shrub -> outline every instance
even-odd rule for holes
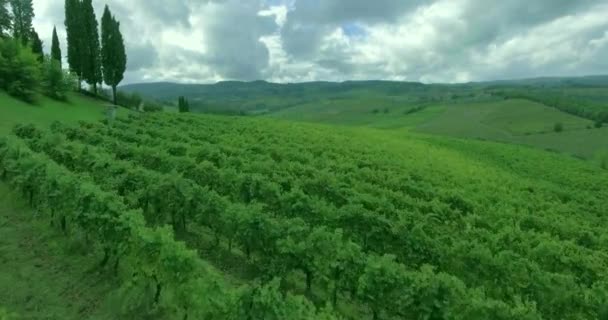
[[[375,114],[377,114],[381,111],[378,109],[373,109],[372,113]]]
[[[383,112],[385,113],[383,114],[388,114],[389,112],[389,108],[384,108]]]
[[[556,123],[554,126],[554,131],[560,133],[558,132],[562,132],[564,129],[564,128],[562,123]]]
[[[603,125],[602,121],[598,121],[600,120],[596,121],[594,125],[596,129],[597,127],[598,129],[603,127]]]
[[[147,101],[144,103],[143,111],[146,112],[158,112],[163,111],[163,109],[162,105],[155,102]]]
[[[37,57],[28,47],[24,47],[20,42],[12,39],[0,39],[0,73],[3,77],[0,77],[0,88],[6,90],[9,94],[29,102],[33,101],[35,91],[38,87],[40,82],[40,65]]]
[[[67,97],[67,93],[76,85],[70,74],[62,70],[59,62],[49,57],[45,57],[42,69],[42,88],[44,94],[52,98],[60,100],[65,100]]]
[[[597,164],[603,169],[606,170],[608,170],[608,151],[600,151],[595,156]]]
[[[134,93],[130,94],[125,92],[119,91],[117,93],[117,104],[124,107],[132,109],[137,110],[141,104],[143,100],[139,94],[138,93]]]

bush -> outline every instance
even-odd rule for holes
[[[556,123],[554,126],[554,131],[560,133],[558,132],[562,132],[564,129],[564,128],[562,123]]]
[[[597,163],[602,169],[607,170],[608,170],[608,151],[601,151],[597,153],[595,157]]]
[[[603,125],[602,121],[596,121],[594,125],[596,129],[597,127],[598,129],[603,127]]]
[[[9,94],[29,102],[33,102],[34,94],[40,83],[40,65],[38,61],[38,57],[28,47],[24,47],[20,42],[12,39],[0,39],[0,75],[0,88],[6,90]]]
[[[75,85],[74,80],[70,74],[62,70],[59,62],[49,57],[45,57],[42,69],[42,88],[44,94],[52,98],[60,100],[64,100],[67,98],[67,94]]]
[[[119,91],[118,91],[116,96],[117,104],[118,105],[131,109],[138,110],[138,109],[141,104],[143,100],[139,94],[138,93],[134,93],[130,94],[125,92]]]
[[[146,112],[158,112],[163,111],[163,109],[162,105],[159,104],[154,102],[149,101],[145,101],[144,104],[143,111]]]

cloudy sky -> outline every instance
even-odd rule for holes
[[[207,83],[223,80],[265,80],[277,82],[297,82],[317,80],[340,81],[344,80],[377,79],[435,82],[461,82],[542,76],[608,74],[608,0],[194,0],[93,0],[99,19],[106,2],[120,21],[128,52],[128,70],[125,83],[160,81],[194,82]],[[36,15],[34,25],[49,50],[52,27],[57,24],[60,40],[65,40],[63,0],[34,0]]]

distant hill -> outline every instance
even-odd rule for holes
[[[594,76],[570,77],[544,77],[525,79],[505,80],[482,82],[476,84],[491,85],[507,85],[522,86],[545,87],[608,87],[608,75],[592,75]]]
[[[264,81],[243,82],[235,81],[227,81],[214,84],[182,84],[165,82],[133,84],[122,86],[120,90],[131,93],[137,92],[144,97],[174,104],[180,95],[189,98],[193,111],[204,112],[238,114],[258,114],[271,113],[293,107],[314,106],[331,101],[335,105],[339,100],[344,107],[349,107],[353,102],[368,101],[371,109],[379,108],[408,107],[426,103],[451,101],[469,98],[477,99],[490,89],[510,87],[553,88],[585,88],[608,87],[608,76],[599,75],[582,77],[551,77],[456,84],[426,84],[415,82],[373,81],[317,82],[278,84]]]
[[[383,108],[389,103],[420,102],[428,100],[440,100],[449,97],[451,93],[461,92],[472,86],[466,85],[451,86],[445,85],[428,85],[412,82],[370,81],[324,82],[314,82],[290,84],[279,84],[262,81],[246,82],[229,81],[206,85],[202,84],[153,83],[137,84],[122,86],[120,90],[131,93],[135,92],[145,97],[171,103],[177,100],[180,95],[189,98],[193,110],[203,112],[211,112],[241,114],[251,114],[268,113],[292,107],[318,103],[324,101],[340,101],[381,100],[376,107]]]

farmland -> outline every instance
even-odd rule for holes
[[[457,319],[530,319],[551,318],[574,319],[598,317],[605,304],[607,255],[605,234],[608,193],[603,186],[608,178],[606,171],[580,160],[523,147],[450,139],[373,129],[329,126],[237,117],[160,114],[124,117],[111,126],[89,122],[76,125],[20,126],[0,146],[1,174],[59,233],[85,242],[100,267],[117,278],[124,305],[118,308],[127,317],[147,315],[168,318],[230,318],[242,314],[253,318],[280,319],[286,314],[301,319],[343,317],[388,319],[415,316]]]
[[[582,77],[578,78],[546,78],[511,81],[446,85],[439,84],[406,83],[383,81],[352,81],[340,83],[327,83],[277,84],[260,81],[254,82],[225,82],[212,85],[185,85],[165,83],[142,84],[125,86],[123,90],[139,93],[149,98],[172,102],[180,95],[191,97],[193,112],[248,115],[293,121],[345,126],[378,128],[393,132],[416,132],[453,137],[478,139],[530,146],[542,149],[563,153],[590,160],[608,151],[608,120],[602,120],[608,109],[607,77]],[[555,126],[561,126],[559,132],[555,132]]]

